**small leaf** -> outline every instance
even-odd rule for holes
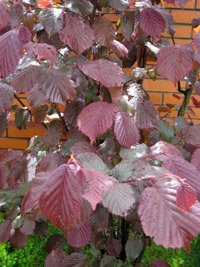
[[[22,234],[26,235],[30,235],[34,232],[35,228],[35,221],[30,218],[25,218],[22,223],[22,224],[19,229],[20,230]]]
[[[10,238],[10,242],[12,246],[16,248],[20,248],[24,247],[25,243],[26,244],[28,240],[28,235],[23,234],[19,229],[16,229],[14,235]]]
[[[4,29],[5,28],[10,24],[11,16],[10,10],[7,4],[7,1],[6,0],[2,0],[0,3],[0,30]]]
[[[161,140],[171,143],[169,142],[172,142],[175,137],[175,132],[174,127],[170,125],[168,121],[164,120],[161,120],[158,125],[159,132]]]
[[[52,235],[47,239],[44,249],[45,247],[45,249],[48,254],[51,253],[52,250],[56,250],[58,248],[62,247],[64,245],[65,241],[64,237],[57,233],[56,233]]]
[[[129,178],[133,173],[134,167],[132,163],[128,161],[123,160],[112,169],[112,175],[118,179],[121,180],[125,180]]]
[[[75,14],[73,14],[67,13],[65,16],[64,27],[59,33],[60,40],[71,47],[75,52],[79,55],[83,52],[88,49],[93,45],[94,39],[94,33],[90,26],[85,23],[84,22],[81,17]]]
[[[5,220],[4,222],[0,224],[0,243],[4,243],[8,241],[10,237],[12,226],[11,222],[9,220]]]
[[[22,44],[25,44],[31,41],[32,37],[32,35],[30,31],[27,27],[23,26],[19,26],[17,29],[17,34],[19,39]]]
[[[80,0],[68,0],[66,4],[65,2],[65,7],[71,11],[80,15],[84,17],[91,15],[94,7],[92,3],[90,1],[84,0],[78,1]]]
[[[114,239],[109,239],[111,240],[107,240],[106,243],[106,250],[108,254],[115,257],[119,257],[122,249],[122,245],[120,240]]]
[[[15,122],[16,126],[19,130],[26,129],[26,125],[28,120],[30,119],[30,114],[28,110],[28,109],[23,108],[21,109],[17,108],[15,112]]]
[[[107,60],[103,59],[101,59],[97,60],[89,61],[83,64],[79,65],[80,70],[86,75],[101,83],[103,86],[108,87],[116,87],[114,86],[120,87],[122,83],[122,79],[123,73],[122,69],[117,64]]]
[[[0,96],[1,94],[0,103],[0,114],[4,113],[10,109],[13,101],[14,95],[14,91],[12,87],[6,84],[0,83]]]
[[[74,253],[70,254],[67,258],[65,267],[87,267],[88,265],[87,257],[83,253],[73,252]]]
[[[90,217],[89,222],[90,225],[92,230],[93,231],[97,233],[102,231],[106,228],[108,227],[109,215],[108,211],[103,207],[101,205],[97,205],[96,209]]]
[[[112,8],[117,9],[115,10],[123,11],[127,9],[128,9],[130,0],[116,0],[118,1],[114,0],[108,0],[108,1]]]
[[[127,184],[123,184],[117,183],[115,185],[106,191],[103,195],[103,199],[102,203],[104,207],[108,208],[109,211],[114,214],[120,216],[124,216],[128,211],[134,205],[136,200],[134,192],[131,186]]]
[[[144,144],[137,144],[134,146],[130,148],[132,149],[121,148],[120,153],[120,157],[124,159],[125,160],[131,161],[132,162],[138,159],[143,157],[144,156],[148,153],[148,149],[147,145],[143,143]]]
[[[63,128],[61,122],[58,120],[52,120],[48,128],[45,132],[43,136],[42,137],[42,142],[45,146],[47,149],[55,146],[58,145],[62,131]]]
[[[6,129],[9,118],[9,114],[7,113],[2,113],[4,114],[0,114],[0,122],[1,120],[0,129],[0,136],[2,136],[2,135]]]

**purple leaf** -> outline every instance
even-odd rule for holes
[[[128,50],[123,44],[116,40],[113,40],[110,44],[109,46],[114,53],[115,53],[120,57],[128,57],[129,50],[128,52]]]
[[[72,50],[73,50],[79,55],[83,52],[88,49],[93,45],[94,39],[94,33],[90,26],[85,23],[84,22],[81,17],[75,14],[73,14],[67,13],[65,16],[64,27],[59,33],[60,39],[61,41],[70,46]]]
[[[146,8],[142,10],[140,17],[140,26],[144,33],[153,37],[155,37],[160,38],[161,34],[165,31],[166,23],[162,15],[158,12],[152,8]]]
[[[30,235],[34,232],[35,228],[35,221],[33,219],[29,218],[25,218],[22,223],[22,224],[19,229],[20,230],[22,234],[26,235]]]
[[[102,203],[104,207],[105,207],[112,213],[116,215],[123,216],[127,213],[130,208],[135,204],[136,200],[135,194],[131,186],[127,184],[117,183],[116,184],[106,191],[103,195],[103,199]]]
[[[97,151],[97,147],[94,146],[89,143],[90,142],[84,141],[80,141],[76,143],[70,148],[70,150],[74,156],[76,156],[83,153],[90,152],[96,153]]]
[[[70,229],[68,232],[67,237],[67,241],[70,246],[77,248],[83,247],[83,246],[87,245],[90,240],[91,236],[91,229],[89,223],[86,221],[85,223],[81,225],[77,228]]]
[[[22,55],[21,52],[21,43],[18,36],[17,31],[16,29],[13,29],[0,36],[0,62],[3,62],[1,63],[0,74],[0,78],[4,78],[8,75],[14,72],[17,66]]]
[[[75,221],[80,218],[82,197],[81,192],[82,189],[79,183],[80,171],[76,171],[72,169],[72,166],[66,165],[63,164],[56,169],[48,175],[48,179],[45,183],[45,187],[49,189],[44,192],[40,199],[40,208],[46,218],[59,228],[65,228],[74,225]]]
[[[10,237],[12,226],[11,222],[8,220],[6,220],[0,224],[0,243],[3,243],[8,241]]]
[[[176,197],[177,206],[182,210],[186,212],[191,208],[191,206],[195,204],[197,200],[196,192],[191,186],[184,182],[182,182],[180,186],[177,190]]]
[[[199,96],[200,94],[200,80],[196,80],[198,81],[195,81],[194,85],[194,89]]]
[[[45,249],[47,253],[51,253],[51,251],[56,249],[64,245],[65,241],[65,238],[59,234],[57,233],[56,233],[52,235],[47,239],[45,246]]]
[[[6,0],[2,0],[0,3],[0,30],[1,30],[7,27],[10,23],[11,18],[10,11],[9,6],[8,8],[7,2]]]
[[[43,43],[38,43],[28,42],[24,47],[25,50],[28,55],[34,54],[37,58],[38,60],[42,60],[45,59],[50,61],[52,65],[56,65],[56,50],[54,46]]]
[[[77,119],[77,123],[79,130],[89,137],[90,141],[93,143],[98,136],[104,133],[109,129],[112,127],[116,108],[117,107],[112,104],[111,104],[104,102],[95,102],[90,104],[82,110]]]
[[[17,28],[17,34],[19,39],[22,44],[25,44],[31,41],[32,37],[32,35],[30,31],[27,27],[23,26],[19,26],[19,28]]]
[[[128,114],[124,112],[118,112],[116,115],[114,125],[114,131],[117,141],[123,146],[128,148],[135,144],[139,142],[140,136],[139,130],[135,124],[134,120]]]
[[[102,196],[105,191],[112,187],[115,180],[113,177],[106,175],[98,171],[87,169],[83,169],[84,174],[87,182],[85,190],[83,197],[90,203],[94,211],[96,208],[97,204],[99,204],[102,200]]]
[[[200,145],[200,137],[199,132],[200,128],[200,124],[195,124],[193,125],[188,127],[186,131],[184,133],[183,138],[186,143],[190,145],[196,146]]]
[[[103,59],[98,59],[100,60],[89,61],[83,64],[79,65],[80,70],[86,75],[90,77],[99,82],[106,87],[116,87],[114,86],[120,87],[122,83],[122,79],[123,73],[122,68],[117,65],[117,64],[107,60]]]
[[[66,263],[65,267],[86,267],[88,266],[87,257],[84,255],[86,254],[74,252],[72,254],[68,255],[66,262]]]
[[[38,162],[36,169],[36,173],[43,172],[51,172],[57,168],[62,164],[66,162],[66,160],[61,154],[57,153],[50,153]]]
[[[109,239],[111,240],[107,240],[106,243],[106,248],[105,248],[108,254],[115,257],[119,257],[122,249],[122,245],[120,240],[114,239]]]
[[[171,174],[167,174],[161,178],[156,179],[152,179],[153,187],[151,188],[147,188],[143,191],[138,211],[141,221],[143,229],[146,235],[152,237],[156,244],[160,244],[167,248],[178,248],[183,247],[188,248],[191,240],[199,233],[200,229],[200,204],[197,202],[192,206],[188,212],[181,211],[177,206],[176,201],[176,195],[177,191],[180,186],[180,183],[176,177]]]
[[[129,6],[130,0],[116,0],[118,1],[114,0],[108,0],[109,3],[111,7],[117,10],[122,11],[127,10]]]
[[[104,230],[108,227],[109,215],[108,211],[103,207],[101,205],[97,205],[96,209],[90,217],[89,221],[92,231],[96,232],[96,233],[100,232]]]
[[[21,248],[24,247],[28,240],[28,235],[24,234],[18,229],[16,229],[14,234],[10,239],[10,243],[11,243],[13,247],[17,248]]]
[[[42,142],[46,148],[47,149],[57,146],[60,140],[60,139],[62,132],[63,127],[62,123],[58,120],[52,120],[48,128],[45,132],[43,136],[42,137]]]
[[[47,103],[47,97],[42,93],[38,84],[36,84],[30,91],[28,96],[27,99],[28,103],[33,107],[36,108],[42,106],[46,101]]]
[[[0,114],[4,113],[10,109],[13,102],[14,95],[14,91],[12,87],[6,84],[0,83],[0,96],[1,94],[0,103]]]
[[[160,50],[158,54],[157,68],[157,72],[162,76],[170,80],[175,84],[180,80],[184,78],[192,69],[194,58],[194,48],[190,45],[185,45],[181,46],[171,45],[172,46],[162,47]]]
[[[103,46],[107,46],[115,39],[116,33],[115,35],[115,30],[113,25],[110,21],[103,17],[96,17],[94,21],[93,28],[95,36],[95,41]]]
[[[47,256],[47,257],[45,261],[45,267],[66,267],[67,256],[62,250],[58,249],[54,250]]]
[[[0,136],[2,136],[2,135],[6,129],[9,118],[9,114],[7,113],[2,113],[4,114],[0,114],[0,122],[1,120],[0,129]]]
[[[196,149],[192,155],[191,163],[195,166],[198,171],[200,172],[200,148]]]

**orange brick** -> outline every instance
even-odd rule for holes
[[[12,149],[20,149],[18,150],[26,149],[28,146],[28,140],[26,139],[22,139],[6,138],[0,138],[0,148],[3,149],[7,149],[11,148]]]
[[[166,80],[162,80],[158,79],[154,81],[150,79],[145,79],[143,85],[145,90],[149,91],[172,92],[176,92],[177,90],[173,83],[170,81]]]
[[[164,94],[164,99],[163,104],[168,104],[181,105],[183,100],[184,99],[179,99],[179,100],[172,96],[174,95],[170,94],[166,94],[168,93]],[[176,93],[177,95],[182,96],[181,94]]]
[[[106,18],[111,21],[113,22],[117,22],[119,19],[119,17],[117,15],[113,14],[106,14],[105,13],[104,18]]]
[[[174,27],[176,32],[175,31],[174,37],[177,38],[191,38],[192,34],[192,28],[191,26],[183,25],[177,25]],[[167,33],[163,33],[165,34],[162,36],[166,37],[170,37],[171,36]]]
[[[149,93],[150,98],[150,102],[151,101],[155,104],[162,104],[162,93]]]
[[[194,9],[195,7],[195,0],[191,0],[183,7],[189,9]],[[171,8],[175,9],[173,8],[180,9],[180,7],[179,6],[171,5],[173,4],[168,4],[164,2],[163,1],[163,6],[170,9]]]
[[[43,135],[46,130],[44,127],[40,126],[32,128],[31,128],[20,130],[15,127],[8,127],[8,137],[17,137],[26,138],[30,138],[36,135],[41,136]]]
[[[180,23],[191,24],[191,23],[194,18],[198,18],[199,17],[199,13],[198,11],[186,10],[182,9],[184,10],[176,10],[172,11],[173,18],[176,23]]]
[[[197,0],[197,2],[196,9],[200,9],[200,4],[199,0]]]
[[[174,40],[176,45],[180,45],[191,44],[192,42],[192,40],[190,39],[179,39],[175,38]],[[173,42],[170,38],[170,44],[173,45]]]

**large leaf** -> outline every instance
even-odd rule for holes
[[[10,109],[13,101],[14,95],[14,91],[12,87],[6,84],[0,83],[0,97],[1,95],[0,102],[0,114],[4,113]]]
[[[176,194],[179,187],[180,183],[177,178],[170,174],[165,176],[165,177],[154,179],[152,188],[147,188],[143,191],[138,211],[142,224],[143,229],[146,235],[151,237],[157,244],[161,244],[166,248],[170,247],[173,248],[179,248],[184,247],[188,248],[191,240],[199,233],[200,229],[200,204],[197,202],[192,206],[188,212],[181,211],[177,206],[176,201]]]
[[[117,141],[123,146],[128,148],[135,144],[139,142],[140,136],[139,130],[138,129],[133,119],[126,113],[121,111],[116,114],[114,125],[114,131]]]
[[[38,84],[36,84],[31,90],[27,98],[28,103],[34,108],[40,108],[46,101],[47,103],[47,97],[42,93]]]
[[[66,264],[65,267],[87,267],[88,265],[87,258],[85,254],[76,252],[73,252],[73,253],[67,256]]]
[[[125,248],[127,260],[135,261],[140,255],[142,253],[144,245],[143,241],[141,237],[132,237],[128,239],[126,243]]]
[[[195,124],[193,125],[188,127],[186,131],[184,132],[183,137],[184,140],[187,144],[196,146],[200,145],[200,137],[199,132],[200,128],[200,124]]]
[[[96,137],[104,133],[109,129],[112,127],[113,123],[114,116],[116,108],[113,104],[111,104],[104,102],[95,102],[90,104],[82,110],[80,114],[77,119],[77,123],[79,130],[83,132],[86,136],[87,135],[92,143],[95,141]]]
[[[123,160],[120,163],[115,166],[112,170],[112,175],[118,179],[121,180],[125,180],[127,179],[133,174],[134,166],[131,162]]]
[[[122,83],[122,79],[123,73],[122,69],[117,64],[104,59],[98,59],[100,60],[89,61],[83,64],[79,65],[79,67],[83,72],[86,75],[90,77],[99,82],[106,87],[116,87],[114,86],[120,87]]]
[[[12,73],[13,73],[17,66],[21,57],[21,43],[18,37],[16,29],[13,29],[0,36],[0,60],[1,64],[0,69],[0,78],[4,78],[8,75]]]
[[[7,4],[7,2],[8,1],[4,0],[0,2],[0,30],[4,29],[6,27],[10,24],[11,17],[10,10]]]
[[[31,32],[30,31],[27,27],[23,26],[21,26],[17,28],[17,34],[19,39],[22,44],[27,44],[25,43],[31,42],[32,36]]]
[[[79,178],[80,172],[73,170],[72,166],[68,165],[62,165],[56,169],[50,174],[49,173],[48,180],[44,183],[48,188],[48,190],[44,192],[40,200],[40,207],[45,217],[58,227],[66,228],[74,225],[76,220],[80,217],[81,209],[82,196],[81,195],[81,186],[79,183]]]
[[[169,33],[172,37],[174,35],[175,31],[175,30],[173,26],[173,18],[172,14],[167,11],[167,10],[163,8],[159,5],[158,5],[154,7],[155,10],[161,14],[164,19],[166,24],[165,31]]]
[[[120,153],[120,157],[126,160],[134,162],[132,161],[134,161],[138,159],[143,157],[144,156],[148,153],[148,148],[146,144],[142,143],[143,144],[138,144],[132,147],[131,149],[121,148]]]
[[[41,10],[39,14],[39,19],[41,23],[44,27],[45,31],[47,32],[49,36],[53,36],[51,35],[55,34],[61,30],[63,26],[63,10],[60,8],[45,8]]]
[[[98,171],[89,169],[84,169],[83,171],[85,175],[87,183],[83,197],[90,203],[94,211],[96,208],[97,204],[99,204],[102,200],[102,196],[105,191],[112,187],[115,180],[113,177],[106,175]]]
[[[163,32],[164,32],[166,24],[164,19],[162,15],[158,12],[152,8],[146,8],[142,10],[140,18],[140,26],[144,33],[153,37],[161,38],[160,37]]]
[[[36,169],[36,173],[43,172],[50,172],[54,170],[59,167],[59,166],[65,162],[66,162],[65,158],[59,153],[50,153],[38,162]]]
[[[162,47],[160,50],[158,54],[157,68],[157,72],[162,76],[170,80],[176,84],[179,80],[183,79],[192,69],[194,58],[194,48],[190,45],[185,45],[181,46],[171,45],[172,46]]]
[[[74,156],[76,156],[83,153],[90,152],[96,153],[97,151],[97,147],[94,146],[89,143],[90,142],[84,141],[80,141],[76,143],[70,148],[70,150]]]
[[[78,248],[85,246],[90,241],[91,235],[91,229],[89,223],[86,221],[85,223],[81,225],[77,228],[70,229],[67,235],[67,241],[69,245],[73,247]]]
[[[96,17],[94,21],[93,27],[95,36],[95,41],[103,46],[106,46],[110,44],[115,38],[115,30],[113,25],[110,21],[103,17]]]
[[[49,60],[53,66],[54,65],[56,64],[56,50],[54,46],[43,43],[38,43],[28,42],[24,47],[26,53],[30,55],[33,54],[37,57],[38,60],[45,59]]]
[[[79,55],[83,52],[88,49],[93,45],[94,39],[94,33],[90,26],[85,23],[84,22],[81,17],[75,14],[66,13],[65,17],[65,21],[64,28],[59,32],[60,40],[64,42],[65,44],[69,45],[72,50],[73,50]]]
[[[106,229],[108,226],[109,218],[109,214],[107,210],[103,207],[101,205],[97,205],[97,207],[93,214],[91,216],[89,220],[90,225],[92,230],[97,233],[102,231]]]
[[[180,186],[177,190],[176,198],[177,204],[178,207],[182,210],[186,212],[190,209],[192,205],[194,205],[197,200],[196,193],[194,189],[191,186],[184,182],[182,182]]]
[[[117,183],[115,185],[106,191],[103,195],[103,199],[102,203],[104,207],[108,208],[108,210],[112,213],[116,215],[122,216],[126,215],[126,214],[131,207],[133,207],[136,201],[135,193],[134,192],[131,186],[127,184]]]

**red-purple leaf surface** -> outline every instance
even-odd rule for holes
[[[165,30],[166,23],[162,15],[158,12],[152,8],[146,8],[142,10],[140,17],[140,26],[144,33],[153,37],[155,37],[159,38],[161,35]]]
[[[81,225],[77,228],[74,228],[69,230],[67,236],[67,241],[69,245],[73,247],[78,248],[85,246],[90,241],[91,235],[91,228],[87,220],[86,222]]]
[[[187,129],[188,130],[184,132],[183,138],[186,143],[190,145],[194,145],[195,146],[200,145],[200,133],[199,135],[200,128],[200,124],[195,124],[193,125],[188,127]]]
[[[194,43],[197,48],[199,53],[200,53],[200,33],[197,33],[194,38]]]
[[[2,136],[2,135],[6,129],[9,118],[9,114],[7,111],[6,113],[0,114],[0,122],[1,120],[0,129],[0,136]]]
[[[14,91],[12,87],[6,84],[0,83],[0,97],[1,95],[0,102],[0,114],[3,113],[4,113],[10,109],[13,102],[14,95]]]
[[[75,52],[79,55],[83,52],[88,49],[93,45],[94,39],[94,33],[90,26],[83,21],[81,17],[75,14],[66,13],[64,23],[64,28],[59,32],[60,40],[71,47]]]
[[[109,46],[113,52],[114,52],[120,57],[128,57],[128,56],[129,51],[128,50],[123,44],[116,40],[113,40],[110,44]]]
[[[76,156],[83,153],[90,152],[96,153],[97,152],[97,148],[89,143],[90,142],[85,141],[81,141],[76,143],[70,148],[70,150],[74,156]]]
[[[47,257],[45,261],[45,267],[66,267],[67,256],[62,250],[58,249],[54,250],[47,256]]]
[[[184,182],[182,182],[177,190],[176,197],[177,206],[182,210],[186,212],[190,209],[192,205],[194,205],[197,200],[196,192],[191,186]]]
[[[20,248],[24,247],[28,240],[28,235],[24,234],[18,229],[16,229],[14,235],[10,238],[10,242],[12,246],[16,248]]]
[[[140,136],[139,130],[138,129],[133,119],[126,113],[121,111],[116,114],[114,125],[114,131],[117,141],[123,146],[128,148],[135,144],[139,142]]]
[[[60,140],[60,139],[62,132],[63,127],[62,123],[58,120],[52,120],[48,128],[43,135],[41,140],[44,145],[47,149],[53,147],[57,146]]]
[[[194,84],[194,88],[197,94],[200,95],[200,80],[197,80]]]
[[[56,233],[52,235],[47,239],[47,240],[45,244],[45,249],[48,254],[52,252],[51,251],[63,246],[65,243],[65,238],[61,235],[57,233]]]
[[[120,240],[114,239],[109,239],[111,240],[107,240],[106,243],[106,250],[108,254],[115,257],[119,257],[120,254],[122,249],[122,245]]]
[[[150,152],[152,153],[153,157],[157,155],[163,154],[167,156],[174,155],[172,156],[177,156],[183,158],[183,157],[180,151],[173,145],[164,141],[160,141],[158,142],[154,145],[150,147]]]
[[[2,0],[0,3],[0,30],[4,29],[6,27],[10,24],[11,17],[10,10],[7,4],[7,1],[6,0]]]
[[[82,110],[80,114],[77,119],[77,123],[79,130],[89,137],[89,138],[92,143],[95,141],[96,137],[104,133],[109,129],[112,127],[116,108],[117,107],[112,104],[111,104],[104,102],[95,102],[90,104]]]
[[[12,226],[11,222],[8,220],[6,220],[0,224],[0,243],[3,243],[8,241],[10,237]]]
[[[30,55],[33,54],[37,57],[38,60],[42,60],[45,59],[50,61],[52,65],[55,65],[56,63],[56,50],[54,46],[43,43],[38,43],[28,42],[24,47],[26,53]]]
[[[200,229],[200,204],[197,202],[192,206],[188,212],[184,212],[177,206],[176,201],[176,197],[177,191],[180,186],[179,178],[170,174],[166,174],[166,176],[152,180],[153,184],[153,188],[147,188],[143,191],[138,211],[141,221],[143,229],[146,235],[152,237],[156,244],[160,244],[167,248],[169,247],[174,248],[178,248],[183,247],[188,248],[191,240],[199,233]]]
[[[73,252],[73,253],[67,256],[66,264],[65,267],[87,267],[88,265],[87,258],[85,254],[76,252]]]
[[[196,149],[192,155],[191,163],[195,166],[198,171],[200,172],[200,148]]]
[[[135,193],[134,192],[131,186],[127,184],[117,183],[116,184],[106,191],[103,195],[103,199],[102,203],[104,207],[105,207],[112,213],[116,215],[122,216],[126,215],[126,214],[131,207],[133,207],[136,201]]]
[[[38,80],[38,66],[36,66],[32,65],[28,67],[15,74],[12,81],[12,85],[15,90],[20,93],[23,92],[28,92],[37,84]]]
[[[25,218],[23,221],[23,222],[19,229],[20,230],[22,234],[26,235],[30,235],[34,232],[35,228],[35,221],[33,219],[29,218]]]
[[[156,158],[162,161],[162,167],[163,167],[170,172],[178,176],[186,181],[190,186],[194,188],[198,197],[200,194],[200,173],[199,173],[194,165],[182,158],[172,154],[167,155],[162,155],[156,156]]]
[[[44,192],[40,200],[40,208],[46,218],[50,220],[53,224],[60,228],[64,228],[70,226],[74,226],[76,219],[80,218],[82,197],[81,192],[82,189],[79,183],[79,171],[73,170],[71,166],[63,164],[56,169],[49,175],[48,180],[44,183],[48,188],[48,190]]]
[[[108,211],[102,206],[101,205],[97,205],[96,209],[90,217],[89,221],[92,231],[96,232],[96,233],[100,232],[104,230],[108,227],[109,215]]]
[[[42,93],[38,84],[36,84],[31,90],[28,95],[27,100],[30,105],[35,108],[42,106],[46,101],[47,103],[47,97]]]
[[[31,41],[32,37],[32,35],[30,31],[27,27],[23,26],[19,26],[19,28],[17,28],[17,34],[19,39],[22,44],[25,44]]]
[[[156,259],[151,263],[150,267],[170,267],[170,266],[167,261],[166,261],[162,259]]]
[[[0,78],[4,78],[8,75],[12,73],[13,73],[17,66],[22,55],[21,50],[21,43],[17,34],[17,30],[15,29],[13,29],[0,36],[0,60],[1,64],[0,69]]]
[[[116,87],[114,86],[120,87],[122,83],[122,79],[123,73],[122,68],[117,65],[117,64],[107,60],[103,59],[98,59],[100,60],[89,61],[83,64],[79,65],[79,67],[84,74],[90,77],[99,82],[106,87]]]
[[[176,84],[179,80],[183,79],[192,69],[194,58],[194,48],[190,45],[185,45],[181,46],[171,45],[172,46],[162,47],[160,50],[158,54],[157,68],[157,72],[162,76],[170,80],[174,83]]]
[[[7,179],[6,175],[6,171],[5,167],[1,164],[0,165],[0,190],[2,190],[6,181],[6,177]]]
[[[115,30],[113,25],[110,20],[105,19],[107,18],[101,17],[96,17],[94,21],[93,28],[95,36],[95,41],[103,46],[108,46],[115,38]]]
[[[173,26],[173,17],[171,13],[170,13],[165,9],[158,5],[154,7],[155,10],[161,14],[164,19],[166,24],[165,31],[169,33],[172,37],[174,35],[175,31],[174,27]]]
[[[98,171],[89,169],[84,169],[83,171],[85,175],[87,183],[83,197],[90,203],[94,211],[96,208],[97,204],[99,204],[102,200],[102,196],[105,191],[112,187],[115,180],[113,177],[106,175]]]
[[[134,120],[137,127],[141,129],[154,128],[156,127],[158,123],[159,115],[157,111],[155,109],[152,103],[148,101],[144,101],[144,102],[138,102],[135,108]]]
[[[50,153],[38,162],[36,169],[36,173],[43,172],[50,172],[54,170],[59,167],[59,166],[65,162],[66,162],[66,159],[59,153]]]

